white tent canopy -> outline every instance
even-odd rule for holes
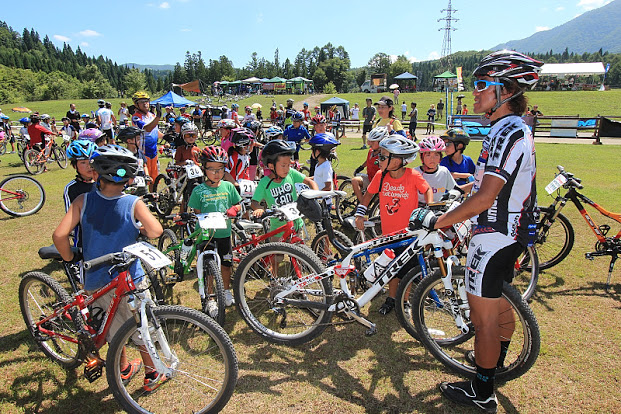
[[[593,62],[591,63],[549,63],[542,66],[541,76],[568,76],[570,75],[577,76],[600,75],[605,73],[603,62]]]

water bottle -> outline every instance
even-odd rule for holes
[[[183,243],[182,248],[181,246],[180,258],[185,261],[189,255],[190,252],[193,244],[191,239],[187,238],[186,238]]]
[[[365,270],[364,275],[367,280],[372,283],[375,282],[376,278],[379,276],[395,257],[395,252],[391,249],[387,249]]]

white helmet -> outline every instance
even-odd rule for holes
[[[419,146],[414,142],[406,138],[399,136],[394,136],[394,135],[382,140],[379,145],[381,149],[382,148],[388,151],[390,154],[395,155],[404,160],[404,165],[413,161],[419,151]]]
[[[390,134],[387,127],[385,126],[380,126],[375,128],[374,128],[370,131],[368,137],[367,135],[367,140],[370,141],[374,142],[378,142],[389,136]]]

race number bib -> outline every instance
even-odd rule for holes
[[[146,187],[146,182],[144,177],[140,176],[136,176],[135,178],[134,176],[134,180],[133,184],[137,187]]]
[[[239,179],[238,182],[240,190],[240,195],[244,198],[251,198],[254,194],[256,187],[256,183],[253,181],[245,179]]]
[[[141,259],[145,263],[151,267],[157,269],[170,265],[172,262],[162,253],[153,246],[145,242],[140,242],[125,247],[123,251],[131,254]]]
[[[193,164],[191,165],[186,165],[185,168],[188,178],[189,179],[193,179],[198,178],[203,176],[203,172],[201,170],[197,165]]]
[[[545,188],[548,194],[552,194],[554,192],[564,184],[567,182],[567,178],[563,175],[559,173]]]
[[[297,203],[291,203],[278,207],[284,214],[288,221],[292,221],[297,219],[301,217],[301,214],[297,208]]]
[[[206,230],[225,229],[227,228],[227,223],[226,219],[222,213],[216,212],[206,213],[197,215],[199,221],[199,225],[201,228]]]

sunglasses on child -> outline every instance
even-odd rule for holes
[[[475,80],[474,83],[474,87],[477,92],[482,92],[486,90],[491,86],[496,85],[502,86],[503,84],[499,82],[496,82],[484,80]]]
[[[385,161],[389,159],[390,157],[390,155],[386,156],[382,154],[379,154],[378,156],[378,160],[381,161]]]

